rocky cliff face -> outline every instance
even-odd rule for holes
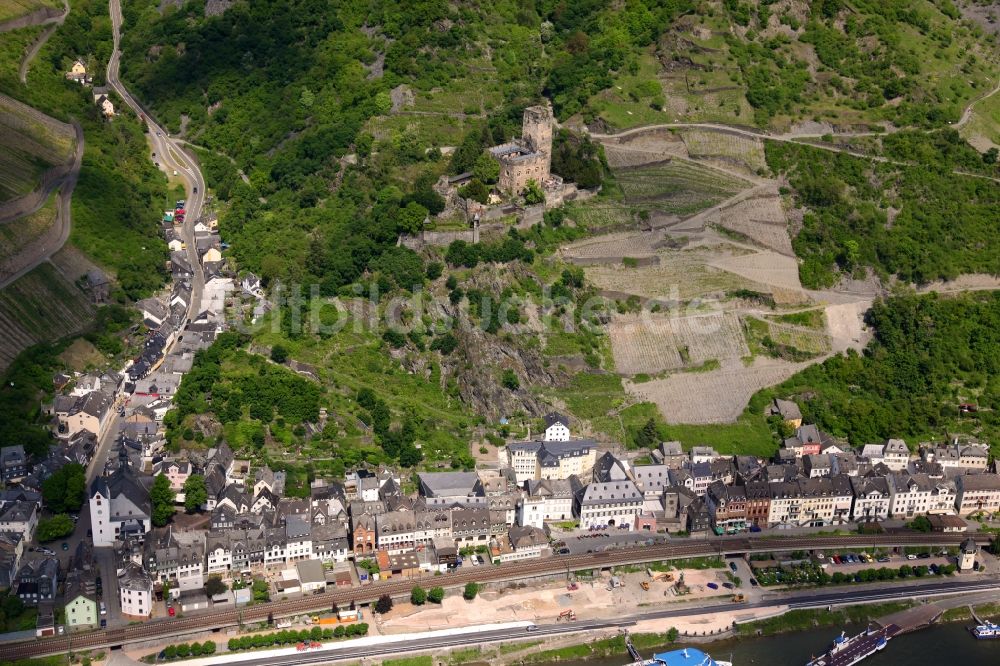
[[[531,388],[557,386],[568,380],[567,376],[553,366],[546,367],[540,351],[520,345],[513,335],[510,341],[475,328],[458,334],[459,347],[445,362],[443,370],[455,378],[461,399],[478,413],[493,420],[523,412],[537,417],[551,410],[549,406],[532,393]],[[505,370],[511,370],[518,379],[521,388],[512,390],[502,385],[502,378]]]

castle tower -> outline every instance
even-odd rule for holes
[[[539,106],[527,107],[524,112],[522,130],[522,140],[530,144],[530,148],[537,153],[541,153],[551,158],[552,143],[553,113],[550,105],[546,104],[545,106]],[[546,169],[546,178],[548,175],[548,169]]]

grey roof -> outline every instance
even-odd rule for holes
[[[637,465],[632,468],[635,481],[642,489],[645,492],[654,491],[658,491],[670,485],[669,475],[670,469],[667,465]]]
[[[152,580],[148,573],[139,565],[133,562],[129,562],[119,577],[119,587],[127,590],[138,591],[152,591]]]
[[[429,497],[453,497],[480,496],[484,495],[481,482],[476,472],[440,472],[438,473],[422,473],[418,475],[422,495]]]
[[[569,421],[567,417],[557,412],[552,412],[545,415],[544,420],[546,428],[548,428],[555,424],[561,424],[567,427],[569,426]]]
[[[511,443],[507,445],[508,449],[514,451],[524,451],[536,454],[542,466],[557,466],[562,458],[583,456],[588,454],[590,450],[596,446],[596,442],[589,439],[580,439],[567,441],[535,441]]]
[[[794,402],[777,398],[774,401],[775,410],[784,420],[796,420],[802,418],[802,414],[798,405]]]
[[[581,505],[613,503],[634,503],[643,501],[643,495],[632,481],[614,481],[605,483],[597,482],[589,484],[584,488],[580,498]]]
[[[543,479],[541,480],[530,480],[526,481],[526,486],[529,496],[536,497],[567,498],[572,497],[572,488],[569,480],[565,479]]]
[[[325,583],[326,580],[322,562],[317,559],[308,559],[296,563],[299,579],[303,583]]]
[[[1000,490],[1000,475],[987,473],[982,474],[964,475],[956,477],[956,483],[959,489],[963,491],[992,490]]]

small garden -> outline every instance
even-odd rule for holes
[[[838,571],[830,574],[818,564],[812,561],[806,561],[788,565],[759,569],[754,573],[761,586],[784,585],[788,586],[863,583],[904,579],[912,577],[941,576],[954,574],[957,568],[954,564],[928,566],[924,565],[913,566],[906,564],[897,567],[885,567],[865,569],[854,572],[846,572]]]

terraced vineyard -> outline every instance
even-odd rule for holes
[[[0,292],[0,370],[6,368],[21,350],[42,341],[57,339],[83,330],[93,321],[94,307],[77,287],[69,282],[50,263],[44,263]]]
[[[22,250],[25,246],[41,237],[54,224],[56,213],[55,194],[51,194],[45,205],[32,215],[18,219],[9,223],[0,225],[0,267],[10,258]],[[0,268],[0,275],[4,273]]]
[[[577,259],[588,260],[605,259],[613,261],[627,257],[634,258],[653,257],[656,253],[655,243],[661,235],[642,232],[624,232],[604,235],[594,238],[576,242],[564,248],[563,255],[570,260]]]
[[[699,366],[710,360],[738,359],[750,355],[738,316],[728,312],[714,312],[684,317],[650,315],[642,317],[616,319],[608,328],[616,368],[619,373],[627,375],[658,372]]]
[[[624,142],[608,141],[603,142],[606,158],[610,167],[616,169],[638,166],[653,163],[666,161],[674,157],[688,157],[688,152],[685,143],[669,132],[644,132],[627,138]]]
[[[730,197],[747,187],[747,182],[689,162],[676,160],[671,162],[644,167],[623,169],[616,172],[616,179],[628,203],[659,212],[687,215],[709,208]]]
[[[623,227],[633,225],[636,219],[634,211],[627,206],[620,203],[607,203],[598,199],[593,199],[588,201],[577,203],[571,203],[567,205],[567,216],[578,224],[589,229],[600,229],[610,227]]]
[[[45,7],[58,8],[63,4],[58,0],[0,0],[0,22],[7,21],[11,19],[20,17]]]
[[[719,131],[701,130],[686,130],[681,133],[689,155],[693,158],[701,158],[716,159],[731,164],[736,164],[755,172],[766,167],[763,142],[759,139]]]
[[[39,186],[43,173],[51,167],[65,163],[70,157],[73,147],[73,131],[70,126],[54,120],[19,102],[4,95],[0,95],[0,201],[6,201],[25,194]]]
[[[700,373],[678,372],[665,378],[638,384],[628,384],[628,390],[640,398],[656,404],[668,423],[703,424],[733,422],[740,416],[752,395],[763,388],[777,384],[808,366],[810,362],[792,363],[778,359],[759,358],[748,368],[738,359],[723,363],[721,369]]]
[[[788,256],[795,256],[788,231],[786,217],[779,196],[747,199],[721,210],[716,223],[723,228],[736,233],[767,248]]]

